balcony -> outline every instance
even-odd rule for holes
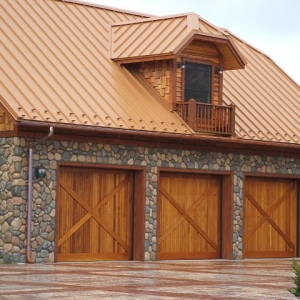
[[[187,102],[176,102],[176,111],[187,124],[196,132],[214,134],[228,136],[233,136],[235,133],[235,105],[226,106],[224,105],[215,105],[204,103],[199,103],[194,100],[195,99],[191,99]]]

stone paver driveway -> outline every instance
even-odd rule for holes
[[[293,286],[291,260],[275,260],[252,260],[234,261],[224,260],[202,261],[171,261],[149,262],[112,262],[37,264],[24,264],[0,265],[0,300],[40,299],[75,300],[108,299],[155,299],[241,299],[245,300],[250,299],[260,300],[265,299],[297,299],[286,290]]]

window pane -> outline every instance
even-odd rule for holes
[[[211,66],[207,65],[192,63],[186,63],[185,74],[185,95],[184,100],[187,101],[193,98],[198,102],[207,103],[211,103]]]

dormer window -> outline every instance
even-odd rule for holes
[[[184,70],[185,74],[184,79],[185,77],[184,92],[184,101],[187,102],[192,98],[199,103],[211,103],[212,93],[212,66],[203,64],[188,62],[186,62],[185,65],[186,66]]]
[[[229,35],[225,35],[223,31],[219,31],[214,27],[211,33],[202,31],[203,20],[193,13],[160,18],[148,18],[123,23],[111,24],[111,31],[110,58],[121,65],[127,65],[134,75],[141,75],[143,79],[154,88],[154,92],[168,105],[169,109],[176,111],[179,115],[195,132],[212,134],[233,135],[235,131],[234,126],[234,107],[224,105],[222,101],[223,85],[223,75],[216,70],[236,70],[244,68],[246,63],[244,59],[240,54]],[[141,32],[151,32],[154,34],[141,35]],[[204,28],[209,25],[205,23]]]

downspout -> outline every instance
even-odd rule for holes
[[[32,211],[32,192],[33,186],[32,188],[33,180],[33,171],[32,173],[33,165],[33,148],[37,145],[50,138],[53,134],[53,127],[49,127],[49,134],[46,136],[35,142],[31,144],[30,143],[29,152],[29,163],[28,184],[28,192],[27,213],[27,261],[30,263],[34,263],[34,260],[32,259],[31,242],[31,231]]]

